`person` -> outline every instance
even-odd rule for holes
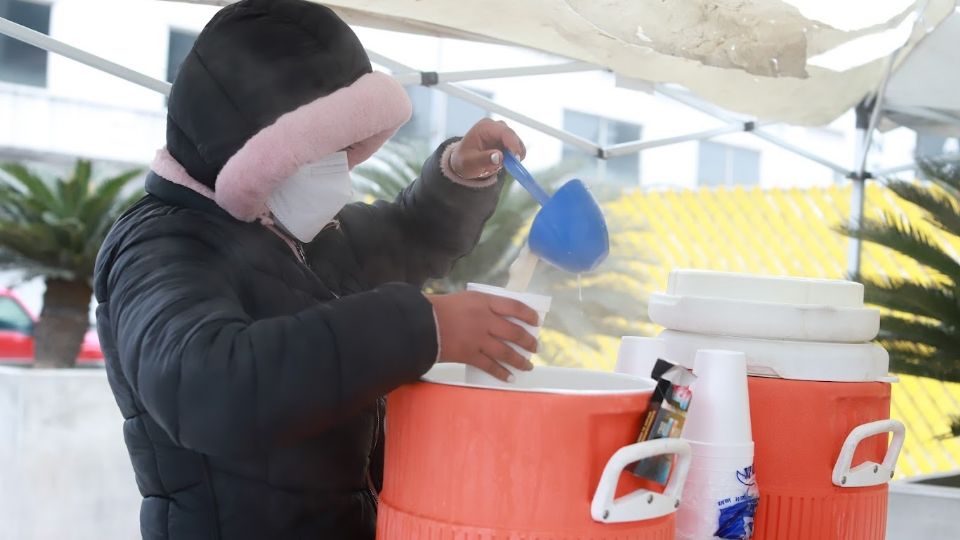
[[[445,142],[424,162],[422,174],[392,202],[352,203],[349,169],[369,158],[411,115],[411,105],[402,87],[389,76],[374,72],[357,36],[331,10],[306,0],[244,0],[221,9],[205,27],[181,67],[168,101],[166,147],[158,152],[145,183],[147,194],[118,220],[100,250],[94,275],[98,325],[109,382],[125,421],[123,431],[141,495],[141,535],[147,539],[373,539],[375,532],[377,490],[381,487],[385,395],[400,385],[417,381],[438,359],[471,364],[502,378],[509,376],[502,363],[529,370],[532,365],[504,343],[512,341],[533,352],[537,342],[507,317],[537,324],[537,314],[520,302],[468,292],[426,297],[420,290],[428,278],[442,276],[475,245],[499,198],[503,151],[525,154],[519,137],[503,123],[481,120],[462,138]]]

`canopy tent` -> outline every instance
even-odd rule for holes
[[[703,99],[722,108],[761,119],[800,125],[823,125],[843,114],[880,85],[887,59],[883,43],[901,40],[907,53],[955,9],[954,0],[926,0],[891,2],[844,1],[859,8],[848,25],[885,9],[889,17],[863,28],[842,30],[804,15],[794,4],[804,5],[812,2],[771,0],[496,0],[469,3],[438,0],[331,0],[322,2],[337,11],[352,24],[408,32],[502,43],[535,49],[609,69],[621,77],[656,83],[678,83]],[[226,5],[230,0],[179,0],[194,3]]]
[[[957,68],[960,64],[960,11],[954,11],[927,37],[912,50],[892,76],[885,93],[884,116],[895,125],[903,125],[922,131],[934,132],[947,137],[960,137],[960,72]]]
[[[873,129],[899,122],[909,126],[953,130],[960,126],[960,93],[954,92],[958,49],[953,45],[960,20],[954,0],[861,0],[844,2],[845,9],[856,6],[852,19],[833,21],[830,13],[844,9],[823,1],[819,13],[814,2],[770,0],[495,0],[470,3],[437,0],[333,0],[324,2],[353,24],[385,29],[514,45],[543,51],[569,61],[545,65],[451,73],[423,72],[370,50],[373,62],[392,71],[403,83],[430,86],[556,137],[601,159],[691,140],[702,140],[742,130],[855,179],[852,221],[858,222],[862,213],[863,181],[870,176],[865,169]],[[724,121],[728,126],[681,136],[603,146],[532,118],[454,84],[458,81],[603,69],[615,72],[619,85],[660,93]],[[862,143],[852,167],[835,163],[763,131],[763,124],[782,121],[798,125],[821,125],[833,120],[857,104]],[[74,59],[162,93],[169,92],[169,85],[0,18],[0,32]],[[859,242],[853,241],[848,262],[852,274],[859,269]],[[173,0],[198,4],[225,5],[233,0]]]

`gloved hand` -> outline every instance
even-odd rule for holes
[[[525,350],[535,353],[538,347],[537,340],[524,329],[505,318],[511,317],[534,326],[539,325],[539,314],[528,306],[516,300],[469,291],[442,295],[428,295],[428,299],[433,305],[437,321],[440,344],[440,361],[462,363],[474,366],[504,381],[508,381],[511,373],[500,365],[500,361],[527,372],[533,368],[532,363],[507,345],[505,341],[515,343]]]
[[[505,122],[488,119],[482,119],[469,130],[451,154],[449,166],[454,173],[462,179],[467,180],[486,178],[499,172],[503,162],[502,150],[506,150],[516,155],[522,160],[525,156],[525,148],[519,137]]]

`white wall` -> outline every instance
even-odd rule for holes
[[[105,371],[98,369],[46,370],[0,367],[0,539],[45,540],[56,538],[76,540],[121,540],[139,538],[139,513],[140,497],[122,435],[122,418],[106,380]]]
[[[886,537],[890,540],[912,539],[935,540],[955,540],[960,537],[960,521],[957,517],[960,512],[960,489],[902,481],[890,483],[888,519]]]
[[[146,163],[164,140],[165,113],[163,96],[58,55],[50,54],[48,58],[47,88],[37,88],[0,83],[0,147],[55,153],[118,161]],[[166,77],[168,35],[171,28],[199,31],[216,9],[211,7],[153,0],[57,0],[52,2],[50,34],[55,38],[159,79]]]
[[[164,145],[165,119],[162,109],[140,109],[117,106],[64,95],[56,95],[40,89],[0,83],[0,146],[18,150],[55,153],[97,159],[142,163],[149,161],[157,147]]]

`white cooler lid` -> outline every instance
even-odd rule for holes
[[[659,336],[664,341],[666,359],[692,369],[697,350],[704,349],[722,349],[742,352],[746,355],[748,375],[776,377],[787,379],[838,382],[888,381],[889,358],[887,352],[875,343],[830,343],[715,336],[665,330]]]
[[[689,270],[677,270],[670,273],[668,292],[651,294],[648,306],[651,321],[668,329],[694,333],[752,338],[849,343],[863,343],[874,339],[879,331],[879,310],[863,307],[863,288],[861,284],[849,281],[755,276],[751,275]]]
[[[850,281],[787,277],[776,277],[747,274],[698,270],[674,270],[669,274],[667,294],[678,296],[689,296],[783,304],[818,305],[837,307],[858,308],[863,307],[863,284]]]

